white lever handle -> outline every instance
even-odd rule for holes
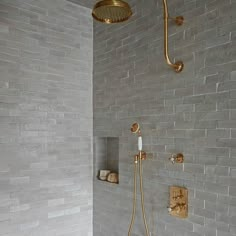
[[[141,151],[142,151],[142,137],[140,135],[138,138],[138,150]]]
[[[171,212],[172,210],[172,208],[171,207],[167,207],[168,212]]]
[[[175,158],[173,154],[171,158],[168,159],[172,162],[173,165],[175,162]]]

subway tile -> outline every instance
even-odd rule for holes
[[[0,183],[1,187],[0,202],[0,235],[26,235],[31,234],[37,236],[44,235],[67,234],[73,234],[70,221],[77,225],[76,234],[91,235],[92,229],[92,213],[90,208],[85,206],[92,206],[92,176],[91,172],[92,160],[92,150],[91,146],[92,138],[92,39],[93,24],[89,14],[90,10],[67,2],[38,1],[33,3],[27,0],[23,2],[2,0],[1,5],[1,12],[5,23],[0,28],[0,35],[1,59],[0,65],[1,75],[0,89],[1,105],[0,111],[1,121],[1,144]],[[87,220],[74,222],[73,215],[79,212],[80,204],[84,207],[80,213]],[[70,196],[78,194],[82,194],[81,202]],[[55,224],[55,219],[62,219],[66,222],[57,227],[60,223]],[[81,178],[81,184],[76,183]],[[65,200],[70,203],[65,206]]]

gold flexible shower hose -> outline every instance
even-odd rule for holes
[[[140,151],[139,166],[139,170],[140,182],[140,186],[141,200],[142,212],[144,224],[145,225],[146,235],[149,236],[149,231],[146,218],[144,203],[144,198],[143,187],[143,183],[142,168],[142,164],[141,153]]]
[[[129,227],[128,236],[131,236],[132,229],[134,222],[136,211],[136,202],[137,186],[136,188],[137,180],[137,164],[139,164],[139,168],[140,186],[141,200],[142,214],[145,227],[146,235],[146,236],[150,236],[148,227],[146,218],[144,202],[143,184],[142,166],[142,164],[141,151],[139,154],[139,157],[136,156],[135,158],[134,167],[134,182],[133,199],[133,206],[131,222]]]
[[[137,168],[138,160],[136,155],[134,163],[134,181],[133,196],[133,206],[132,215],[131,222],[129,227],[128,236],[132,235],[131,234],[132,229],[135,217],[136,209],[136,197],[137,189],[136,185],[137,181]]]

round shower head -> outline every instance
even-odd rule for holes
[[[140,127],[138,123],[134,123],[131,128],[131,132],[134,133],[138,133],[140,131]]]
[[[121,0],[104,0],[97,2],[94,7],[92,13],[93,18],[101,22],[109,24],[112,23],[117,23],[125,21],[129,19],[132,14],[132,11],[128,3],[125,2]]]

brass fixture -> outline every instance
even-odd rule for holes
[[[131,127],[131,131],[132,133],[136,133],[140,132],[141,133],[139,124],[138,123],[134,123]]]
[[[182,153],[176,153],[178,154],[174,154],[168,159],[173,163],[171,164],[179,163],[183,163],[184,161],[184,157]]]
[[[173,216],[175,216],[181,218],[186,218],[188,215],[188,191],[186,188],[182,187],[175,186],[171,186],[170,189],[170,197],[169,202],[170,200],[170,205],[168,208],[169,213]]]
[[[146,160],[146,151],[145,153],[142,149],[142,139],[141,134],[140,127],[138,123],[134,123],[131,128],[131,132],[134,133],[138,133],[138,150],[139,150],[138,154],[134,156],[134,180],[133,199],[133,206],[131,222],[129,228],[128,232],[128,236],[131,236],[132,228],[134,223],[136,211],[136,204],[137,186],[136,188],[137,182],[137,165],[139,165],[139,176],[140,182],[139,180],[140,186],[141,200],[141,204],[143,220],[145,228],[146,234],[146,236],[150,236],[150,232],[148,228],[145,211],[144,202],[143,182],[142,165],[142,161],[145,160]]]
[[[182,25],[184,21],[184,17],[182,16],[177,16],[176,18],[175,16],[175,20],[174,18],[176,25],[181,26]]]
[[[164,53],[167,64],[169,65],[178,73],[182,71],[184,67],[184,65],[182,61],[178,61],[174,63],[172,63],[169,57],[168,48],[168,20],[173,18],[170,18],[168,12],[167,0],[163,0],[164,12]],[[176,24],[180,26],[181,25],[183,24],[184,18],[183,16],[177,16],[174,20]]]
[[[171,212],[176,212],[178,214],[186,208],[186,204],[184,203],[179,204],[181,203],[177,203],[175,206],[171,207],[168,208],[168,211]]]
[[[146,152],[142,151],[141,152],[141,156],[139,153],[139,157],[142,159],[140,160],[146,160],[147,159],[147,155]]]
[[[131,8],[127,2],[120,0],[102,0],[98,2],[97,2],[94,7],[92,11],[92,15],[94,19],[103,23],[111,24],[112,23],[118,23],[123,22],[129,19],[132,15],[133,14]],[[183,24],[184,20],[184,16],[178,16],[174,18],[169,17],[168,11],[167,0],[163,0],[164,12],[164,54],[167,64],[170,66],[178,73],[182,71],[184,67],[184,65],[182,61],[177,61],[174,63],[170,60],[168,50],[168,20],[171,19],[179,26]]]
[[[109,24],[123,22],[127,20],[131,17],[132,13],[132,11],[128,3],[125,2],[121,0],[103,0],[96,3],[92,11],[92,17],[98,21]]]

